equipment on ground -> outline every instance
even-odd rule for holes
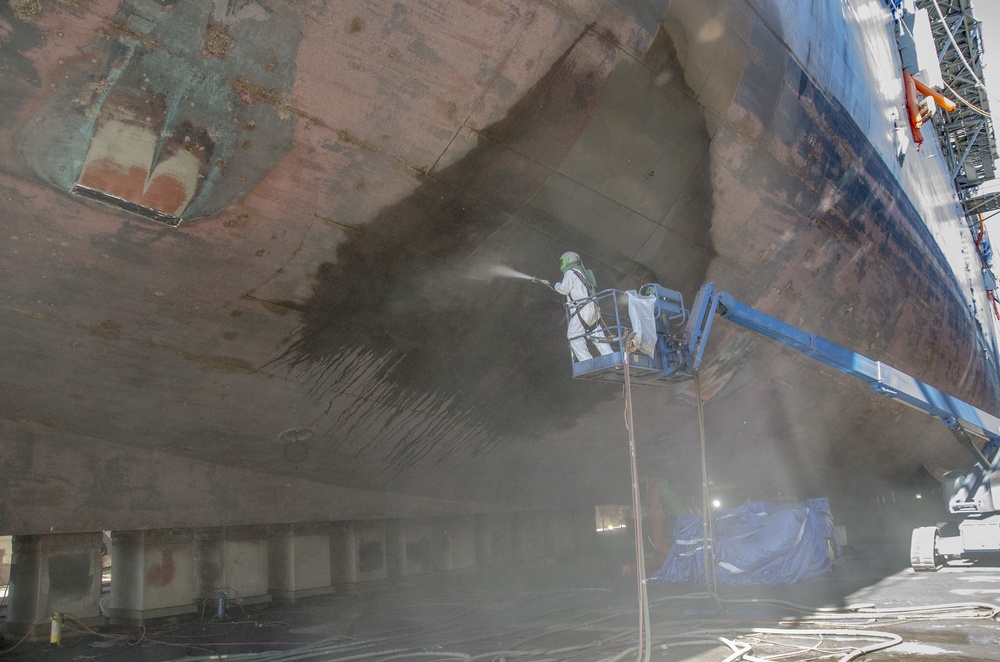
[[[733,296],[708,283],[700,287],[690,311],[684,307],[682,294],[656,284],[646,284],[637,291],[604,290],[591,297],[602,309],[601,324],[583,334],[590,342],[609,343],[614,351],[592,359],[573,363],[574,378],[616,382],[623,381],[626,360],[631,381],[647,383],[668,383],[691,379],[699,367],[715,314],[778,341],[822,363],[867,382],[873,391],[940,419],[960,443],[975,457],[975,464],[970,470],[949,472],[940,480],[949,512],[961,518],[956,531],[945,535],[937,525],[914,529],[911,541],[911,566],[916,570],[935,570],[944,560],[960,558],[969,553],[1000,552],[1000,499],[994,504],[993,481],[1000,490],[1000,419],[978,409],[879,361],[873,360],[815,334],[807,333],[735,300]],[[627,315],[620,309],[626,301]]]
[[[651,583],[704,582],[707,563],[711,583],[729,585],[792,584],[830,572],[841,551],[827,498],[811,498],[800,503],[780,505],[769,501],[748,501],[734,508],[713,508],[708,512],[712,520],[710,529],[711,553],[707,558],[703,552],[705,524],[703,514],[677,516],[673,530],[674,543],[660,568],[648,578]]]

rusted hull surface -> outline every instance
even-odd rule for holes
[[[619,390],[571,380],[559,299],[524,281],[490,279],[486,268],[500,263],[550,279],[563,250],[579,250],[605,286],[631,287],[654,280],[690,294],[707,279],[767,312],[891,364],[991,410],[997,386],[954,276],[912,202],[852,114],[826,92],[817,67],[805,72],[780,13],[765,2],[549,2],[541,1],[327,4],[300,2],[128,2],[12,3],[0,14],[13,54],[2,78],[0,209],[3,347],[0,532],[16,533],[404,515],[416,507],[386,494],[420,496],[418,510],[478,510],[619,499],[628,487]],[[957,466],[966,460],[935,421],[875,399],[860,386],[720,322],[704,376],[712,477],[720,484],[836,492],[848,478],[906,480],[927,465]],[[699,463],[692,386],[641,392],[635,410],[645,472],[687,489]],[[295,498],[269,501],[285,484]]]

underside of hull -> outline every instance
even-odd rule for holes
[[[766,0],[561,3],[553,0],[332,3],[245,1],[197,3],[98,0],[83,3],[11,2],[0,9],[8,65],[1,73],[0,236],[0,340],[6,351],[0,370],[0,534],[321,521],[627,502],[630,483],[621,388],[572,380],[561,297],[527,280],[495,277],[498,265],[553,280],[562,251],[578,251],[604,287],[628,289],[656,281],[690,296],[707,280],[773,316],[878,359],[988,411],[996,411],[997,375],[987,341],[925,214],[904,184],[919,165],[887,158],[873,134],[890,130],[871,104],[851,104],[836,93],[865,75],[861,52],[849,49],[848,3],[826,2],[788,14]],[[865,386],[720,320],[701,375],[709,472],[714,486],[744,496],[868,494],[971,461],[936,420],[872,395]],[[635,391],[635,429],[643,477],[670,484],[679,497],[701,490],[699,432],[693,383]]]

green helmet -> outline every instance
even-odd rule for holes
[[[560,269],[564,274],[572,265],[580,263],[580,257],[577,253],[570,251],[566,251],[561,257]]]
[[[562,273],[566,273],[569,269],[574,269],[584,282],[591,296],[596,289],[596,280],[592,271],[583,265],[581,257],[576,252],[568,251],[561,256],[561,261],[560,265]]]

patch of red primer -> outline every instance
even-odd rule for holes
[[[161,587],[165,586],[171,582],[175,574],[176,568],[172,556],[172,549],[161,550],[161,563],[150,566],[146,573],[147,585]]]
[[[146,186],[147,170],[139,166],[132,166],[126,169],[111,159],[101,158],[86,167],[81,176],[79,183],[84,186],[178,217],[188,198],[184,184],[171,175],[158,175],[153,178],[148,187]]]

